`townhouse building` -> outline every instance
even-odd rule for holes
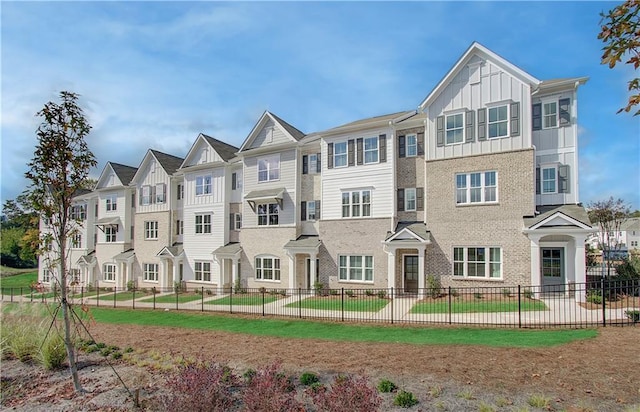
[[[83,279],[101,285],[111,281],[120,287],[133,277],[141,284],[167,287],[180,280],[187,288],[207,287],[222,292],[231,286],[308,289],[319,283],[331,288],[393,288],[398,293],[423,293],[428,274],[438,278],[445,287],[541,285],[549,292],[573,293],[564,285],[585,282],[584,241],[594,230],[579,200],[578,173],[577,90],[588,78],[539,80],[478,43],[473,43],[415,109],[355,121],[323,131],[306,134],[272,113],[264,112],[239,149],[201,133],[178,168],[176,157],[149,150],[138,170],[109,162],[94,193],[98,210],[95,226],[103,233],[81,263],[85,267],[94,262]],[[108,209],[115,201],[121,209]]]

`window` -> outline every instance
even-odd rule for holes
[[[557,126],[557,102],[553,102],[543,103],[543,128],[552,128]]]
[[[144,264],[143,279],[146,281],[157,282],[158,280],[158,264],[154,264],[146,263]]]
[[[155,189],[156,187],[155,202],[158,203],[165,203],[166,199],[166,185],[163,183],[157,183]]]
[[[116,270],[116,266],[113,264],[105,264],[103,267],[103,277],[104,281],[108,281],[112,282],[115,281]]]
[[[116,211],[117,209],[117,195],[113,194],[114,195],[108,195],[105,200],[106,206],[106,211]]]
[[[72,207],[71,212],[71,219],[76,220],[85,220],[86,218],[86,205],[76,205]]]
[[[143,205],[147,205],[151,204],[151,187],[147,185],[146,185],[141,188],[141,204]]]
[[[104,227],[105,241],[107,243],[111,243],[116,242],[117,226],[106,226]]]
[[[488,109],[488,137],[491,138],[504,137],[508,135],[508,108],[507,104],[502,106],[494,107]]]
[[[241,174],[237,172],[233,172],[231,176],[232,180],[232,190],[241,190],[242,188],[242,176]]]
[[[369,138],[364,138],[364,164],[374,163],[378,163],[378,137],[373,137]]]
[[[77,269],[70,269],[70,274],[71,282],[77,284],[80,282],[80,270],[76,268]]]
[[[334,143],[334,167],[343,167],[347,166],[347,142]]]
[[[474,278],[490,278],[494,279],[502,277],[502,259],[501,248],[493,247],[454,247],[453,272],[454,276]]]
[[[492,203],[497,201],[497,172],[493,171],[480,172],[465,174],[456,174],[456,204]]]
[[[279,180],[280,178],[280,159],[279,155],[258,159],[258,182],[265,182]]]
[[[417,135],[415,134],[411,134],[406,136],[406,157],[413,157],[417,156]]]
[[[280,281],[280,259],[271,257],[256,257],[255,261],[256,279],[261,280]]]
[[[180,200],[184,198],[184,185],[182,184],[177,184],[177,191],[176,189],[177,195],[177,200]]]
[[[343,192],[342,195],[342,217],[367,217],[371,216],[371,190],[361,190],[363,191]]]
[[[447,145],[451,144],[462,143],[464,139],[464,122],[463,113],[457,113],[459,114],[449,115],[446,116],[446,143]]]
[[[195,214],[195,234],[211,234],[211,214]]]
[[[211,194],[212,190],[212,179],[211,175],[206,175],[202,176],[196,176],[196,196]]]
[[[556,177],[557,175],[555,166],[550,168],[542,168],[542,193],[556,193]]]
[[[373,256],[365,256],[353,255],[349,256],[345,255],[339,255],[339,279],[342,281],[369,282],[373,282]]]
[[[198,281],[211,282],[211,262],[196,261],[194,265],[195,271],[195,280]]]
[[[312,221],[316,220],[316,202],[314,201],[309,201],[311,202],[307,202],[307,220]]]
[[[318,155],[316,154],[310,154],[308,158],[309,165],[308,166],[309,173],[314,174],[312,173],[317,173],[318,169]]]
[[[48,269],[44,269],[42,277],[42,282],[47,283],[48,283],[51,281],[52,275],[52,271]]]
[[[154,240],[158,238],[158,222],[156,221],[146,221],[144,222],[145,234],[145,239],[150,240]]]
[[[176,222],[176,235],[180,236],[183,235],[184,231],[184,221],[179,219]]]
[[[258,226],[274,225],[278,225],[279,217],[279,208],[277,203],[270,203],[268,204],[261,204],[257,205],[258,217]]]
[[[407,211],[415,211],[416,209],[416,189],[414,188],[408,188],[404,190],[405,201],[404,204],[404,210]]]
[[[77,233],[73,235],[71,241],[72,248],[81,248],[82,246],[82,235],[78,233]]]
[[[235,230],[240,230],[242,226],[242,214],[238,213],[235,213],[234,216],[234,226]]]

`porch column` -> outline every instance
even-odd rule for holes
[[[217,280],[216,282],[218,291],[216,292],[219,294],[223,294],[224,292],[223,281],[224,283],[224,263],[225,259],[216,257],[215,256],[213,264],[218,266]]]
[[[237,256],[232,258],[232,262],[231,281],[231,287],[234,288],[238,278],[238,263],[239,259]]]
[[[161,273],[158,274],[159,278],[159,286],[162,290],[163,289],[167,287],[168,279],[168,260],[166,259],[162,259],[160,267],[161,267]]]
[[[314,283],[316,283],[312,280],[315,279],[316,271],[316,265],[317,253],[313,252],[309,252],[310,258],[310,267],[309,282],[308,289],[312,289],[314,287]]]
[[[288,251],[286,253],[288,257],[289,265],[289,271],[288,275],[289,289],[294,289],[295,287],[295,254],[292,253]]]
[[[388,255],[388,271],[387,269],[388,275],[388,289],[394,288],[395,290],[396,286],[395,261],[395,257],[396,249],[387,245],[386,251]]]
[[[423,247],[417,247],[418,253],[418,290],[419,298],[424,298],[425,292],[425,251],[426,247],[422,246]]]
[[[529,234],[529,238],[531,242],[531,265],[530,282],[530,286],[541,285],[540,256],[540,249],[539,242],[542,236],[538,235]]]
[[[576,290],[575,296],[576,302],[586,302],[586,273],[585,250],[585,242],[588,235],[574,235],[575,249],[575,263],[574,261]],[[581,284],[583,286],[577,286]]]

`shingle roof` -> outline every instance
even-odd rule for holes
[[[621,230],[626,230],[624,231],[633,230],[640,230],[640,218],[628,218],[621,226]]]
[[[306,134],[288,123],[279,117],[274,114],[270,112],[269,112],[273,117],[282,127],[286,129],[289,134],[291,134],[292,137],[298,141],[302,139],[305,135]]]
[[[318,248],[322,243],[319,238],[319,236],[302,235],[295,240],[290,240],[285,244],[284,248]]]
[[[421,222],[404,222],[402,221],[398,223],[394,232],[388,232],[385,241],[392,237],[399,232],[405,229],[409,230],[417,236],[426,241],[430,240],[430,231],[427,230],[425,223]]]
[[[223,160],[228,161],[236,156],[234,154],[240,150],[236,147],[231,145],[204,134],[201,134],[205,139],[223,159]]]
[[[415,112],[416,111],[403,111],[384,115],[376,116],[364,119],[358,120],[348,123],[326,130],[326,132],[331,132],[339,130],[345,128],[349,128],[369,123],[378,122],[387,122],[399,117]]]
[[[133,167],[112,162],[109,162],[114,172],[122,183],[125,186],[129,184],[133,178],[138,168]]]
[[[524,217],[525,226],[529,228],[546,219],[552,215],[559,212],[586,225],[591,226],[591,223],[586,210],[582,205],[550,205],[546,206],[537,206],[538,215],[534,217]]]
[[[150,149],[150,150],[163,168],[167,174],[172,175],[181,165],[184,159],[179,157],[164,153],[156,150]]]

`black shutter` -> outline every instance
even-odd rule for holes
[[[424,132],[419,132],[421,133],[417,133],[417,155],[420,156],[424,155]]]
[[[317,173],[321,173],[321,153],[317,153],[316,158],[317,159],[316,164],[316,171]]]
[[[542,128],[542,107],[541,103],[537,103],[532,105],[532,130],[541,130]]]
[[[230,214],[229,215],[229,230],[234,230],[235,228],[235,223],[234,214],[232,213]]]
[[[520,102],[515,102],[510,104],[510,133],[511,137],[520,136]]]
[[[536,177],[535,175],[536,183],[535,181],[536,189],[536,194],[540,194],[541,192],[541,177],[540,175],[541,171],[539,167],[536,167],[536,172],[535,170]]]
[[[150,186],[151,199],[150,203],[156,203],[156,186],[154,185],[152,186]]]
[[[302,158],[302,174],[308,174],[308,155],[303,155]]]
[[[237,174],[238,173],[234,172],[232,174],[232,190],[236,190],[237,188]]]
[[[356,141],[356,162],[359,166],[363,164],[363,139],[359,137]]]
[[[329,143],[328,146],[328,152],[327,165],[328,169],[332,169],[333,167],[333,143]]]
[[[386,155],[387,151],[386,146],[386,134],[383,134],[379,135],[379,160],[382,164],[386,162]]]
[[[422,187],[418,187],[417,189],[416,187],[416,210],[419,211],[423,211],[424,209],[424,191]]]
[[[301,204],[301,221],[306,221],[307,219],[306,201],[302,201]]]
[[[465,118],[465,139],[467,143],[475,141],[475,111],[466,111]]]
[[[570,102],[570,98],[559,99],[559,126],[564,127],[569,126],[571,123]]]
[[[558,168],[558,193],[570,193],[569,178],[569,165],[559,165]]]
[[[397,189],[397,210],[400,211],[404,211],[404,189]]]
[[[142,201],[143,195],[144,186],[140,188],[139,195],[139,205],[142,205]]]
[[[319,221],[320,219],[320,200],[316,200],[315,203],[315,209],[316,217],[316,221]]]
[[[398,137],[398,150],[399,156],[400,158],[404,158],[406,155],[406,151],[405,147],[406,143],[406,137],[403,135]]]
[[[486,117],[487,109],[485,108],[480,108],[482,109],[478,109],[477,117],[478,117],[477,121],[477,125],[478,141],[485,141],[487,138],[486,121]]]
[[[348,166],[354,166],[355,161],[354,157],[354,140],[352,139],[350,140],[348,140]]]
[[[437,142],[437,146],[440,147],[445,145],[445,136],[444,123],[445,117],[443,116],[438,116],[436,119],[436,130]]]

